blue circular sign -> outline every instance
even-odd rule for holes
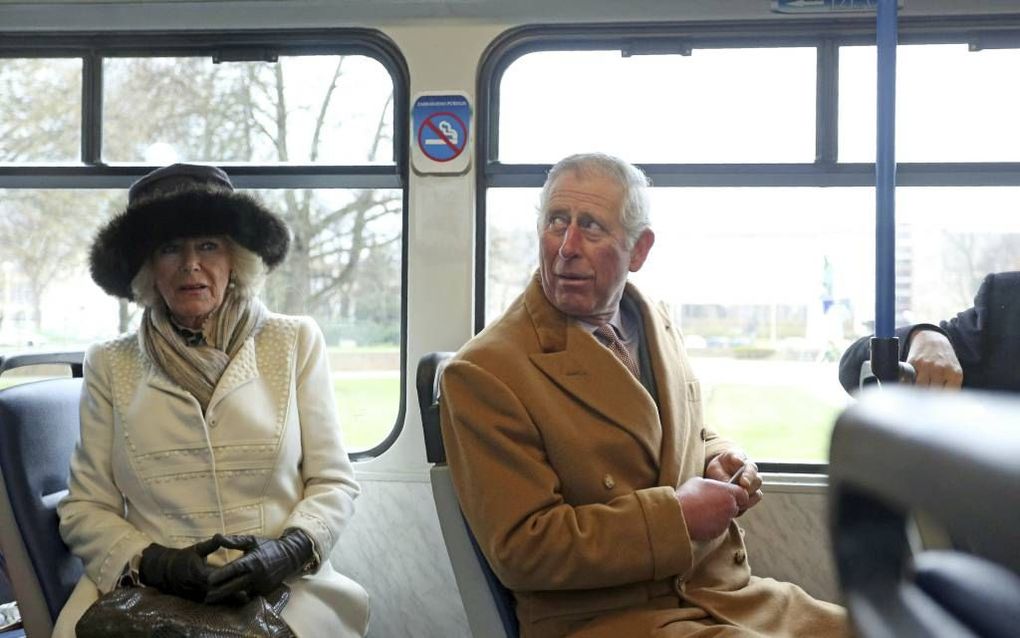
[[[433,161],[444,162],[452,160],[461,155],[467,144],[467,127],[458,116],[451,112],[444,111],[432,114],[423,120],[417,132],[417,139],[418,145],[424,155]]]

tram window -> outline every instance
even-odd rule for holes
[[[630,278],[652,298],[669,303],[684,334],[686,346],[702,385],[707,422],[720,432],[739,441],[755,458],[796,462],[825,462],[831,423],[850,400],[837,381],[837,362],[846,345],[869,330],[874,301],[874,220],[869,208],[874,193],[868,189],[716,188],[661,188],[652,190],[652,222],[657,242],[643,268]],[[488,268],[489,320],[494,319],[521,289],[537,263],[534,212],[538,189],[490,189],[488,195],[489,264]]]
[[[288,259],[266,282],[263,298],[271,309],[290,314],[309,314],[316,319],[326,337],[338,406],[345,429],[347,447],[353,451],[370,449],[391,430],[400,407],[401,192],[389,189],[309,190],[259,190],[256,194],[287,220],[296,238]],[[93,342],[136,328],[141,314],[138,306],[109,297],[90,280],[85,261],[89,243],[97,228],[125,205],[123,190],[0,190],[0,351],[81,350]],[[65,373],[65,369],[51,370],[26,369],[0,376],[0,387]]]
[[[873,192],[872,188],[661,188],[652,190],[652,220],[657,242],[643,268],[630,278],[653,298],[669,302],[685,336],[686,347],[702,383],[707,423],[742,443],[755,458],[791,462],[825,462],[831,423],[850,400],[837,381],[837,362],[844,349],[855,340],[874,331],[874,243]],[[982,279],[988,273],[1020,269],[1020,218],[1013,214],[1020,188],[898,188],[895,323],[937,322],[971,306]],[[487,193],[487,230],[488,243],[486,324],[496,318],[526,285],[538,263],[535,212],[539,189],[490,188]]]
[[[536,263],[535,208],[548,165],[575,152],[606,151],[642,166],[651,174],[656,244],[642,270],[631,277],[653,296],[671,303],[705,390],[706,417],[715,429],[738,440],[759,460],[813,472],[825,459],[833,418],[849,399],[837,383],[837,361],[846,345],[874,330],[874,188],[876,63],[873,37],[851,26],[822,33],[788,23],[781,34],[763,22],[759,38],[747,24],[728,32],[714,26],[680,25],[641,32],[624,28],[531,28],[504,39],[482,63],[496,126],[479,124],[498,139],[482,138],[485,196],[479,209],[485,222],[484,305],[476,309],[476,328],[494,319],[525,285]],[[925,20],[903,20],[900,31],[909,42],[898,47],[897,148],[898,172],[895,323],[934,322],[969,307],[985,273],[1020,268],[1020,224],[1012,213],[1020,192],[1014,172],[996,162],[1020,162],[1020,124],[1014,116],[1020,93],[1012,78],[1020,58],[1019,49],[968,50],[968,41],[1000,46],[1010,42],[979,24],[957,23],[936,31]],[[656,52],[670,47],[678,53],[621,57],[620,50]]]
[[[86,261],[89,241],[101,223],[124,199],[123,191],[101,190],[0,189],[0,352],[20,352],[38,350],[80,350],[89,343],[116,335],[120,329],[127,329],[129,314],[121,314],[117,301],[103,293],[88,277]]]
[[[897,323],[933,322],[954,317],[957,313],[973,305],[974,297],[984,277],[989,273],[1020,270],[1020,218],[1016,214],[1016,204],[1020,199],[1020,187],[927,188],[905,187],[897,189]]]
[[[379,61],[361,55],[281,57],[278,62],[213,62],[210,57],[147,58],[111,58],[104,61],[104,158],[116,162],[157,161],[166,157],[179,161],[354,164],[393,163],[392,130],[392,79]]]
[[[507,68],[500,87],[500,160],[505,163],[550,162],[574,152],[598,149],[639,163],[808,162],[814,158],[814,117],[816,61],[815,48],[792,47],[752,49],[697,49],[690,55],[637,55],[624,58],[619,51],[536,52],[521,57]]]
[[[290,254],[280,270],[267,278],[263,298],[271,309],[289,314],[309,314],[315,318],[326,338],[338,407],[344,428],[345,446],[351,451],[367,450],[378,444],[392,429],[400,408],[400,369],[402,194],[398,189],[258,191],[264,202],[283,214],[295,235]]]
[[[148,167],[178,162],[223,164],[239,189],[252,191],[286,219],[294,235],[289,257],[268,280],[262,297],[271,311],[312,316],[325,334],[347,449],[356,455],[376,454],[394,438],[403,416],[403,243],[406,155],[401,143],[408,83],[404,66],[390,42],[368,33],[282,32],[274,49],[271,34],[161,34],[153,40],[129,35],[105,36],[99,45],[86,34],[40,35],[39,46],[81,51],[78,57],[53,61],[18,51],[0,59],[0,132],[15,130],[0,136],[0,354],[38,350],[77,350],[137,327],[142,313],[136,305],[111,298],[90,281],[86,260],[95,229],[126,206],[126,170],[139,177]],[[101,83],[101,103],[81,104],[81,87]],[[29,379],[33,374],[0,377],[1,386]],[[164,53],[148,56],[149,46]]]
[[[487,190],[486,217],[486,229],[487,245],[485,324],[489,323],[500,315],[521,292],[531,279],[537,266],[538,251],[536,218],[539,189],[525,189],[491,188]]]
[[[47,58],[0,58],[0,164],[11,164],[21,162],[57,162],[77,160],[80,145],[81,107],[81,76],[82,62],[80,58],[59,59]]]
[[[1020,103],[1020,83],[1015,81],[1020,61],[1020,49],[996,49],[969,51],[967,43],[938,45],[901,45],[897,51],[897,86],[896,153],[898,162],[1020,162],[1020,121],[1016,116]],[[874,114],[876,53],[874,47],[854,46],[840,48],[839,157],[842,162],[874,162],[875,119]]]

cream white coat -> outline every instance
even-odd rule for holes
[[[72,636],[76,621],[99,594],[113,589],[127,564],[153,541],[170,547],[184,547],[219,533],[277,537],[287,527],[300,527],[312,537],[322,566],[316,573],[290,579],[291,598],[282,615],[299,637],[364,635],[368,620],[368,595],[359,584],[333,570],[328,559],[353,512],[359,489],[342,443],[324,340],[312,318],[272,315],[233,359],[219,381],[205,414],[197,400],[166,376],[146,356],[136,333],[94,346],[87,352],[81,408],[81,441],[72,459],[69,493],[58,508],[62,537],[85,564],[85,573],[59,617],[54,636]],[[216,564],[228,560],[225,549],[209,558]]]

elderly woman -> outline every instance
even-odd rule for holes
[[[328,559],[351,515],[359,489],[342,445],[323,336],[311,318],[270,314],[257,297],[265,273],[283,261],[290,243],[287,226],[253,197],[235,191],[225,172],[209,166],[175,165],[154,171],[131,186],[128,207],[99,231],[90,254],[91,276],[108,294],[136,301],[146,308],[137,332],[92,347],[87,351],[81,409],[81,442],[72,459],[69,493],[58,508],[62,538],[84,562],[85,573],[59,616],[54,636],[73,636],[76,621],[100,595],[129,582],[207,603],[239,600],[289,585],[290,596],[281,616],[297,636],[362,636],[368,621],[368,595],[358,584],[335,571]]]

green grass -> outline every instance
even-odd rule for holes
[[[831,428],[840,408],[818,398],[809,391],[795,386],[754,386],[727,384],[716,384],[705,396],[705,423],[721,434],[737,442],[756,460],[824,462],[827,458]],[[349,451],[368,449],[378,444],[391,430],[395,422],[399,405],[400,380],[396,377],[334,378],[334,391],[344,435],[345,444]],[[3,376],[0,380],[0,388],[36,380],[43,377]],[[417,406],[408,406],[415,411]]]
[[[705,423],[711,428],[741,445],[754,460],[825,462],[828,457],[829,439],[833,423],[841,408],[821,400],[806,390],[793,386],[751,386],[719,384],[713,388],[705,403]]]
[[[840,408],[819,399],[809,391],[795,386],[752,386],[721,384],[715,386],[706,398],[705,422],[721,434],[737,442],[756,460],[826,462],[831,428]],[[365,449],[376,445],[393,427],[399,402],[399,379],[395,378],[335,379],[334,385],[347,447],[351,450]]]
[[[389,378],[334,378],[334,390],[344,437],[345,447],[350,451],[368,449],[379,443],[393,428],[399,407],[400,378],[395,377]]]
[[[388,378],[354,378],[334,379],[334,391],[344,434],[345,446],[350,450],[368,449],[379,443],[392,429],[396,419],[399,402],[400,381],[398,377]],[[0,389],[20,384],[38,381],[48,377],[6,375],[0,377]]]
[[[754,386],[719,384],[714,387],[705,400],[705,422],[719,433],[737,442],[756,460],[826,462],[831,428],[841,408],[819,399],[809,391],[795,386]],[[335,393],[346,443],[349,450],[367,449],[379,443],[390,431],[394,424],[399,403],[399,378],[348,378],[334,380]]]
[[[367,352],[371,353],[380,352],[388,352],[399,353],[399,345],[389,344],[378,344],[374,345],[338,346],[330,346],[326,349],[330,352],[351,353],[360,353]]]

